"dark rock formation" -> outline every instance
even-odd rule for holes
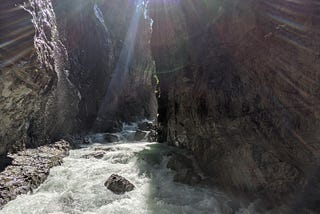
[[[51,168],[58,165],[62,164],[62,159],[68,154],[69,148],[69,144],[64,141],[60,141],[53,144],[46,146],[42,146],[35,149],[28,149],[9,156],[13,159],[12,165],[7,166],[5,170],[0,173],[0,208],[4,205],[11,200],[15,199],[18,195],[27,193],[38,187],[47,177]]]
[[[12,160],[14,160],[6,155],[2,155],[4,156],[0,156],[0,171],[3,171],[8,165],[12,164]]]
[[[135,133],[134,140],[136,141],[140,141],[146,138],[147,134],[147,133],[148,132],[144,131],[138,129]]]
[[[177,153],[173,153],[167,165],[168,168],[176,171],[176,173],[174,177],[174,181],[191,185],[199,184],[201,182],[201,178],[197,173],[193,164],[193,161],[187,157],[181,154]]]
[[[126,192],[132,191],[135,187],[135,186],[126,179],[125,178],[121,176],[116,174],[112,174],[105,183],[104,185],[110,190],[116,194],[123,194]]]
[[[138,129],[142,130],[143,131],[149,131],[154,130],[156,129],[155,125],[151,122],[146,121],[146,122],[139,123],[138,125]]]
[[[156,130],[152,130],[150,131],[149,131],[146,137],[147,141],[150,142],[157,142],[158,140],[158,134]]]
[[[153,21],[152,50],[160,80],[159,121],[161,128],[159,135],[160,140],[192,151],[206,174],[214,177],[219,187],[234,193],[243,193],[248,196],[260,197],[276,203],[291,202],[300,194],[310,176],[319,166],[319,104],[320,32],[317,2],[309,0],[301,2],[267,0],[235,1],[230,0],[218,1],[197,1],[181,0],[179,1],[152,1],[149,11]]]

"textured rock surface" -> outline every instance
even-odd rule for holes
[[[141,140],[145,139],[148,133],[145,131],[140,130],[138,129],[135,133],[134,140],[137,141],[141,141]]]
[[[150,122],[143,122],[138,124],[138,129],[145,131],[149,131],[156,130],[156,125],[155,127],[154,123]]]
[[[132,19],[136,14],[136,7],[133,1],[128,0],[101,2],[96,4],[92,1],[80,0],[53,1],[30,0],[31,4],[25,5],[32,15],[16,5],[23,4],[22,0],[3,0],[0,7],[1,14],[0,21],[1,25],[0,74],[0,157],[8,152],[41,145],[59,139],[65,135],[86,132],[92,130],[105,132],[118,130],[121,125],[120,121],[132,121],[138,119],[154,117],[156,110],[156,101],[153,91],[153,80],[154,64],[151,59],[149,44],[151,34],[149,19],[143,15],[143,7],[137,17],[137,32],[133,49],[141,54],[134,53],[134,57],[123,59],[121,53],[128,45],[125,40]],[[127,77],[123,80],[121,90],[117,80],[112,81],[117,74],[117,66],[126,60]],[[110,98],[113,90],[117,95]],[[31,21],[33,17],[34,26]]]
[[[319,101],[319,70],[320,66],[319,53],[319,43],[320,39],[318,10],[315,1],[261,1],[257,0],[245,1],[192,1],[182,0],[180,1],[151,1],[150,13],[153,20],[152,50],[156,63],[157,70],[160,81],[159,120],[161,126],[160,139],[169,143],[192,151],[205,172],[216,180],[217,186],[235,193],[244,193],[249,196],[260,197],[275,202],[291,201],[300,194],[310,176],[319,167]]]
[[[17,5],[23,2],[18,0],[16,1],[4,1],[1,5],[1,23],[8,23],[5,25],[1,25],[1,31],[8,35],[1,37],[1,41],[3,54],[1,55],[0,92],[0,113],[1,117],[0,126],[0,154],[6,154],[6,152],[19,150],[26,147],[33,147],[45,144],[65,134],[73,131],[76,123],[75,119],[79,98],[75,89],[68,81],[67,70],[66,53],[59,34],[56,30],[57,27],[56,18],[50,1],[32,1],[40,3],[36,8],[35,5],[28,5],[31,15]],[[31,17],[34,21],[34,27],[31,22]],[[12,17],[15,17],[17,21],[13,21]]]
[[[157,101],[154,93],[155,83],[154,75],[155,73],[155,66],[151,54],[150,45],[151,33],[150,20],[144,12],[144,4],[140,4],[140,7],[135,7],[138,1],[126,0],[112,0],[101,3],[101,7],[105,14],[106,18],[106,22],[110,29],[116,47],[115,54],[117,61],[114,69],[115,77],[114,81],[111,80],[109,87],[109,93],[115,102],[104,100],[102,107],[104,108],[99,116],[103,121],[107,121],[111,118],[116,118],[121,121],[130,122],[134,122],[143,119],[154,119],[157,111]],[[116,73],[119,73],[123,76],[116,76]],[[109,112],[115,112],[113,115]]]
[[[82,158],[88,159],[93,158],[98,159],[102,159],[105,154],[105,151],[98,151],[93,153],[87,154],[82,156]]]
[[[123,194],[126,192],[127,192],[131,191],[136,187],[126,179],[125,178],[121,176],[116,174],[112,174],[104,184],[108,189],[117,194]]]
[[[6,167],[4,171],[0,173],[0,208],[4,205],[11,200],[15,199],[18,195],[27,193],[38,187],[47,177],[49,173],[50,168],[61,164],[64,157],[68,154],[69,148],[69,144],[64,141],[60,141],[53,144],[46,146],[42,146],[35,149],[28,149],[9,156],[13,159],[12,165]]]

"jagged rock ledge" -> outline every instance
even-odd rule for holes
[[[11,165],[7,166],[5,170],[0,173],[0,209],[7,203],[11,200],[15,199],[18,195],[27,193],[38,187],[42,183],[43,183],[49,174],[50,168],[61,164],[64,157],[68,155],[70,147],[69,143],[63,140],[62,140],[52,144],[43,146],[33,149],[29,149],[13,154],[9,155],[13,160]]]

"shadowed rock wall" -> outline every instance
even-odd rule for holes
[[[248,196],[260,197],[278,203],[286,199],[288,203],[296,201],[310,176],[318,171],[320,146],[319,123],[320,100],[319,93],[320,46],[319,15],[319,5],[314,1],[261,1],[257,0],[243,1],[224,0],[200,1],[191,0],[169,1],[152,1],[149,11],[153,20],[152,51],[156,64],[158,76],[160,80],[159,121],[161,128],[160,136],[163,141],[193,151],[203,169],[219,187],[237,193],[244,193]]]

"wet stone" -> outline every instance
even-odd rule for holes
[[[140,141],[146,138],[147,134],[147,132],[145,131],[137,130],[135,134],[134,139],[136,141]]]
[[[10,154],[9,157],[12,158],[12,165],[7,166],[4,171],[0,172],[0,209],[7,203],[11,200],[15,199],[18,195],[27,193],[38,187],[42,183],[43,183],[49,174],[50,168],[61,164],[64,157],[67,156],[70,148],[69,143],[63,140],[53,144],[39,147],[35,149],[28,149],[24,151],[21,151],[15,154]]]
[[[118,149],[114,147],[109,147],[105,148],[101,147],[97,147],[93,149],[96,151],[105,151],[106,152],[115,151]]]
[[[153,130],[149,131],[149,132],[146,137],[147,141],[150,142],[156,142],[158,138],[157,133],[157,131]]]
[[[151,122],[143,122],[138,124],[138,129],[142,130],[143,131],[149,131],[154,130],[156,129],[155,125]]]
[[[136,187],[125,178],[121,176],[116,174],[112,174],[105,183],[104,185],[111,191],[116,194],[123,194],[126,192],[132,191],[132,190]]]
[[[105,154],[105,151],[99,151],[92,153],[81,156],[81,158],[89,159],[92,158],[98,159],[102,159]]]

